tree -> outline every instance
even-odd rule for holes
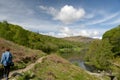
[[[109,68],[110,64],[110,59],[112,59],[113,53],[111,51],[112,47],[109,43],[108,40],[94,40],[91,44],[87,53],[86,60],[89,62],[97,68],[101,69],[105,69]]]
[[[19,27],[16,32],[15,37],[14,35],[13,40],[17,43],[22,45],[26,45],[27,47],[28,43],[28,32],[25,30]]]
[[[9,36],[10,31],[9,24],[7,21],[3,21],[2,23],[1,21],[0,30],[0,36],[6,39],[9,39],[10,34]]]
[[[103,41],[104,39],[108,39],[109,43],[113,46],[112,51],[114,53],[116,54],[114,55],[120,55],[120,24],[119,26],[108,31],[104,33],[103,37]]]

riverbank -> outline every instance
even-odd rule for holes
[[[88,74],[93,75],[101,79],[102,80],[119,80],[116,75],[118,75],[116,73],[112,73],[111,71],[111,73],[107,71],[103,70],[100,70],[91,65],[90,65],[86,63],[81,59],[72,59],[68,61],[70,61],[70,62],[76,65],[85,70]]]

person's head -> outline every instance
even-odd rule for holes
[[[10,48],[6,48],[6,51],[10,51]]]

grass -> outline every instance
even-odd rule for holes
[[[35,67],[31,70],[24,73],[23,72],[23,76],[17,78],[17,80],[24,80],[28,79],[35,80],[101,80],[99,79],[94,76],[88,74],[83,70],[79,68],[79,67],[72,64],[66,60],[54,54],[50,54],[52,55],[49,55],[44,59],[42,63],[35,65]],[[0,39],[0,57],[3,52],[4,52],[4,48],[10,48],[11,50],[12,55],[13,53],[13,61],[15,62],[15,66],[12,68],[13,70],[23,68],[27,66],[33,62],[35,62],[38,58],[43,56],[45,55],[42,51],[38,50],[34,50],[18,45],[11,42],[3,39],[1,37]],[[76,48],[72,50],[79,51],[79,48]],[[1,69],[3,67],[1,66],[0,66]],[[3,73],[1,72],[0,72],[1,75]]]
[[[120,57],[116,57],[115,60],[114,58],[112,62],[113,64],[111,67],[113,74],[114,75],[119,79],[117,80],[120,80]]]
[[[26,47],[21,46],[13,43],[13,42],[5,40],[1,38],[0,39],[0,57],[5,50],[5,48],[10,48],[11,50],[11,52],[13,56],[13,61],[15,64],[14,68],[13,66],[12,69],[12,70],[21,69],[19,68],[24,68],[31,63],[36,61],[39,57],[41,57],[45,55],[42,51],[38,50],[33,50]],[[2,74],[2,72],[1,72],[3,68],[2,69],[2,65],[0,65],[0,74]]]
[[[43,61],[42,63],[35,65],[35,66],[29,73],[32,73],[28,75],[34,74],[34,78],[33,76],[32,78],[28,77],[32,80],[101,80],[99,79],[98,79],[95,77],[88,74],[83,70],[76,66],[72,64],[66,60],[54,54],[50,54],[52,55],[47,56]],[[25,76],[25,75],[23,76],[18,78],[18,80],[21,78],[24,78]],[[27,73],[29,72],[25,72]]]

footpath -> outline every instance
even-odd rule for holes
[[[46,56],[42,57],[37,60],[36,61],[36,62],[31,64],[26,67],[27,68],[17,70],[10,72],[9,76],[9,80],[14,80],[16,79],[11,79],[11,77],[17,75],[21,75],[22,73],[27,71],[31,69],[37,64],[42,62],[43,61],[43,57],[44,59],[45,57]],[[3,80],[7,80],[5,79],[0,79]]]

